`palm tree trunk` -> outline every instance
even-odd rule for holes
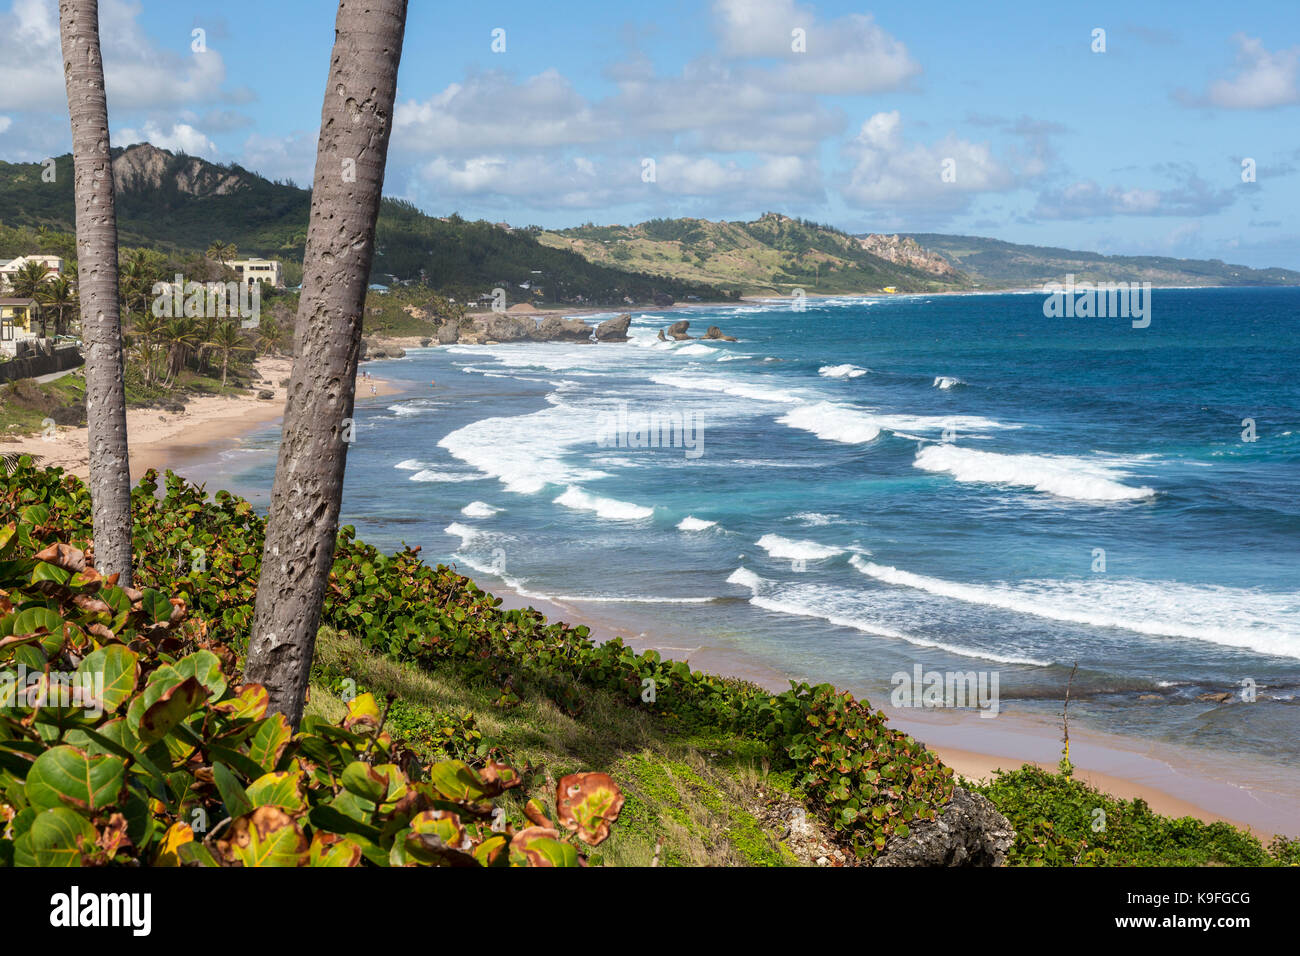
[[[374,249],[374,237],[386,161],[407,6],[406,0],[339,0],[336,35],[323,108],[304,264],[303,288],[295,330],[294,359],[270,509],[245,677],[268,688],[271,710],[282,712],[296,729],[301,719],[322,606],[335,550],[347,447],[343,423],[353,412],[364,303]],[[354,164],[355,177],[343,173]]]
[[[97,569],[104,574],[119,573],[119,586],[128,586],[132,579],[132,524],[121,327],[119,310],[117,236],[114,189],[105,88],[100,48],[97,0],[60,0],[60,31],[73,144],[76,226],[85,366],[90,482],[93,510],[94,551]]]

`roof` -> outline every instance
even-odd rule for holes
[[[38,305],[37,300],[30,298],[18,298],[6,297],[0,299],[0,305],[15,306],[25,306],[30,307]]]

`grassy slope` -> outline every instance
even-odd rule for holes
[[[636,226],[584,227],[541,234],[538,242],[556,248],[573,250],[592,262],[667,275],[683,281],[707,283],[753,295],[785,295],[799,287],[810,293],[837,293],[878,291],[889,285],[904,291],[931,291],[965,286],[962,282],[945,282],[918,270],[890,263],[865,251],[848,235],[770,214],[752,223],[699,220],[679,220],[645,223]]]
[[[778,800],[803,801],[788,773],[770,772],[762,744],[736,735],[696,732],[688,737],[666,729],[643,710],[633,708],[609,694],[581,687],[587,708],[575,719],[542,695],[526,695],[521,705],[506,711],[493,706],[500,689],[450,672],[426,670],[378,655],[348,636],[323,628],[319,637],[308,712],[336,719],[344,712],[339,679],[351,676],[357,691],[395,697],[387,727],[425,758],[465,754],[447,746],[464,714],[473,713],[484,746],[499,747],[517,766],[529,762],[545,773],[549,789],[560,775],[581,770],[607,771],[621,785],[628,801],[610,839],[592,859],[607,865],[649,865],[661,840],[660,865],[800,865],[780,824],[765,819],[762,808]],[[1258,866],[1300,863],[1300,841],[1278,841],[1267,851],[1256,838],[1225,823],[1207,824],[1190,817],[1176,819],[1155,814],[1141,801],[1121,801],[1066,777],[1027,766],[976,788],[1010,819],[1018,835],[1009,860],[1014,865],[1043,866],[1112,865],[1171,866],[1235,865]],[[1098,809],[1104,811],[1105,828],[1097,831]]]
[[[485,740],[505,751],[515,763],[544,767],[549,791],[563,774],[598,769],[610,773],[622,788],[627,802],[611,837],[592,858],[607,865],[650,865],[659,839],[661,865],[798,865],[794,855],[750,812],[759,798],[760,783],[765,792],[788,790],[789,782],[764,770],[760,748],[744,739],[721,734],[684,737],[665,736],[645,711],[630,708],[607,693],[582,689],[587,705],[580,719],[571,717],[545,697],[532,697],[508,712],[492,706],[500,690],[377,656],[349,637],[324,629],[318,639],[316,665],[308,711],[336,720],[346,709],[328,675],[346,674],[356,680],[359,692],[396,696],[387,728],[425,758],[442,757],[444,715],[472,711]]]

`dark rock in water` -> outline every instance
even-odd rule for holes
[[[535,341],[590,342],[593,328],[580,319],[563,319],[556,316],[548,316],[539,322],[532,336]]]
[[[536,328],[536,323],[530,318],[504,314],[493,314],[482,323],[483,330],[487,337],[498,342],[513,342],[525,340],[531,337]]]
[[[459,322],[456,320],[448,320],[441,325],[438,330],[436,339],[439,345],[447,345],[456,344],[459,338]]]
[[[628,312],[600,323],[596,328],[595,334],[598,341],[603,342],[628,342],[628,331],[630,327],[631,317]]]
[[[734,337],[724,334],[720,328],[716,326],[709,326],[703,338],[709,340],[717,340],[734,342],[738,340]]]
[[[258,392],[257,398],[260,400],[270,400],[274,399],[274,393],[269,390],[262,390]]]
[[[381,348],[375,348],[366,353],[365,359],[369,361],[378,360],[383,360],[389,358],[388,352]]]
[[[1223,693],[1209,693],[1198,695],[1196,700],[1200,701],[1220,703],[1224,703],[1231,699],[1233,694],[1225,692]]]
[[[873,866],[991,867],[1005,865],[1007,853],[1015,837],[1015,832],[1007,818],[1000,814],[986,797],[956,786],[950,802],[936,821],[921,821],[910,824],[909,836],[892,838],[878,857],[872,862]]]
[[[666,330],[668,336],[679,341],[693,338],[687,333],[690,323],[686,320],[681,320],[670,325]]]
[[[429,337],[422,337],[420,340],[421,347],[428,347],[433,343],[433,339]]]

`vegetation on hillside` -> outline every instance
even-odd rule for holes
[[[910,236],[923,246],[941,254],[969,275],[972,281],[986,288],[1036,287],[1048,282],[1061,282],[1067,274],[1074,274],[1078,282],[1150,281],[1155,285],[1215,285],[1236,286],[1300,284],[1300,272],[1278,268],[1257,269],[1216,260],[1181,259],[1157,256],[1120,256],[1011,243],[987,238],[926,233],[917,233]]]
[[[264,709],[264,694],[237,683],[262,553],[264,522],[245,501],[149,473],[132,494],[138,592],[119,589],[93,572],[88,492],[75,477],[21,463],[0,481],[0,668],[57,674],[106,673],[106,713],[90,718],[78,708],[0,711],[0,863],[170,863],[242,865],[577,862],[580,853],[605,864],[794,863],[795,857],[761,815],[764,801],[795,798],[866,860],[917,820],[932,819],[952,791],[952,772],[867,705],[827,686],[797,685],[778,695],[611,642],[596,646],[584,628],[551,622],[533,610],[509,610],[448,567],[424,565],[415,549],[384,555],[340,530],[308,712],[299,734]],[[1208,862],[1263,864],[1295,861],[1295,843],[1278,842],[1270,853],[1232,828],[1163,818],[1090,792],[1058,775],[1021,771],[983,789],[1019,831],[1011,862],[1031,865]],[[611,840],[589,850],[561,803],[577,772],[596,773],[585,833],[595,835],[623,801]],[[1108,829],[1099,837],[1089,828],[1096,805],[1107,807]],[[85,793],[47,782],[69,777],[88,780]]]
[[[866,250],[856,238],[830,226],[770,213],[752,222],[717,222],[695,219],[656,219],[632,226],[597,226],[591,224],[542,234],[542,243],[562,249],[571,249],[594,262],[668,274],[685,281],[704,282],[738,289],[745,294],[789,294],[798,287],[809,293],[864,293],[892,287],[901,292],[937,291],[965,286],[962,276],[939,277],[919,269],[890,262]]]
[[[406,201],[388,199],[381,204],[371,282],[379,284],[411,283],[464,302],[497,287],[506,288],[509,302],[596,304],[653,303],[656,295],[681,299],[691,295],[715,301],[731,298],[734,291],[695,281],[684,281],[655,270],[642,274],[623,267],[593,264],[582,257],[537,243],[538,228],[508,230],[483,221],[470,222],[455,214],[442,219],[428,216]],[[278,258],[286,263],[286,285],[299,283],[312,193],[289,182],[271,182],[235,164],[218,165],[182,154],[175,155],[146,145],[126,148],[148,151],[164,160],[160,178],[146,185],[127,183],[117,193],[119,236],[124,246],[144,247],[194,268],[215,238],[232,243],[242,254]],[[0,163],[0,258],[39,251],[75,259],[71,156],[55,157],[55,181],[42,180],[43,164]],[[188,279],[204,279],[198,269],[184,272]],[[127,150],[114,149],[115,158]]]

